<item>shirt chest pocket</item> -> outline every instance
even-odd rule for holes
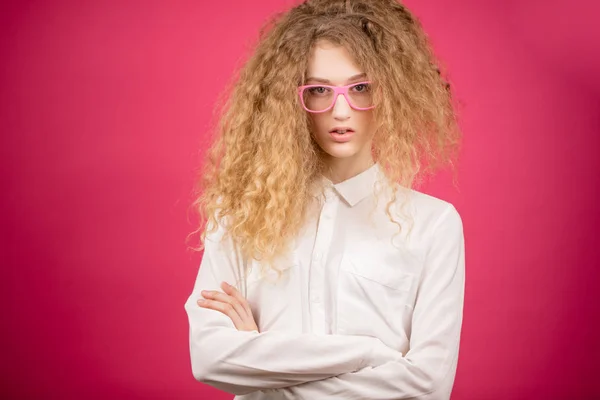
[[[381,256],[364,256],[353,254],[347,254],[342,259],[338,275],[337,312],[337,329],[340,334],[365,334],[383,338],[389,335],[390,338],[407,337],[418,284],[418,274],[405,270],[406,266],[400,261],[393,264]]]
[[[406,305],[411,305],[410,301],[412,292],[415,287],[416,276],[414,274],[402,271],[400,265],[394,267],[377,261],[377,259],[363,259],[350,256],[349,259],[345,259],[340,266],[343,273],[350,274],[358,278],[363,278],[381,286],[385,289],[390,290],[394,293],[398,300],[406,302]]]

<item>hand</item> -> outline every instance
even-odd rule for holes
[[[224,314],[230,318],[238,331],[248,331],[259,330],[252,314],[252,311],[247,301],[236,288],[223,281],[221,286],[225,293],[218,291],[202,291],[201,294],[208,300],[200,299],[196,303],[201,307],[215,310]]]

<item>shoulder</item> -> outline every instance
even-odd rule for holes
[[[430,235],[437,231],[450,229],[450,230],[462,232],[462,219],[458,211],[453,204],[447,201],[429,194],[413,189],[398,186],[396,195],[399,209],[404,210],[403,214],[413,221],[415,227],[425,235]]]
[[[410,189],[410,197],[415,206],[415,210],[425,215],[429,214],[434,217],[456,217],[460,218],[460,216],[453,204],[447,201],[429,194],[412,189]]]

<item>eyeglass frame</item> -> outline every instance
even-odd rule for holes
[[[354,106],[350,100],[348,96],[348,91],[351,87],[363,84],[371,84],[371,81],[364,81],[362,82],[354,83],[343,86],[336,86],[321,84],[304,85],[298,87],[298,93],[302,107],[308,112],[313,113],[321,113],[326,112],[332,109],[335,105],[339,96],[339,95],[343,95],[346,101],[352,109],[360,111],[364,111],[369,110],[375,108],[375,104],[369,107],[363,108]],[[329,88],[333,90],[334,92],[332,104],[327,108],[323,110],[319,111],[310,110],[306,107],[302,93],[306,88],[310,88],[312,87],[320,87]]]

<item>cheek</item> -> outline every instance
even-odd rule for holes
[[[359,125],[361,130],[366,134],[370,134],[373,129],[373,116],[371,112],[366,112],[368,113],[361,114],[358,119]]]
[[[312,132],[314,136],[320,136],[327,132],[327,128],[326,119],[321,115],[317,114],[313,114],[310,119],[311,123],[311,132]]]

